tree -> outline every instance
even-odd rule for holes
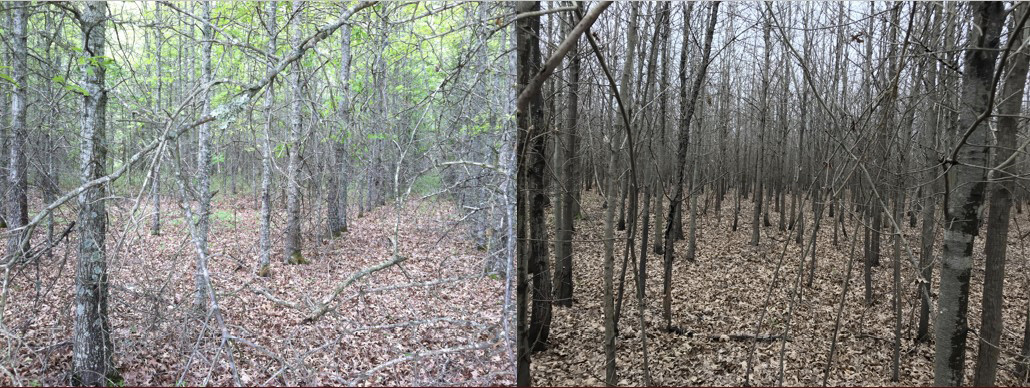
[[[763,210],[764,168],[765,161],[766,127],[768,116],[768,96],[771,47],[770,34],[771,28],[767,19],[763,27],[764,56],[762,69],[761,92],[759,113],[759,121],[758,148],[755,163],[755,173],[753,187],[754,210],[752,216],[752,223],[751,246],[758,246],[761,236],[760,216]]]
[[[261,139],[261,166],[260,201],[259,261],[258,276],[268,276],[270,272],[270,262],[271,248],[270,236],[272,164],[272,148],[270,136],[273,122],[272,109],[274,97],[274,84],[269,84],[265,91],[263,108],[265,116],[265,122]],[[269,51],[275,51],[277,31],[276,22],[276,15],[277,1],[271,1],[266,4],[266,21],[265,29],[269,37]],[[273,65],[270,61],[266,66],[266,71],[273,72]]]
[[[28,131],[26,120],[28,104],[28,61],[27,28],[29,17],[29,2],[20,2],[12,6],[13,37],[12,44],[11,67],[14,90],[10,101],[10,124],[11,138],[9,148],[9,157],[7,181],[8,194],[5,203],[7,226],[15,230],[23,227],[28,223],[27,192],[28,188],[26,154]],[[10,256],[19,257],[29,250],[28,240],[20,231],[9,236],[7,248]]]
[[[78,256],[75,279],[75,320],[73,337],[72,376],[76,384],[91,386],[106,385],[118,379],[112,360],[114,351],[110,336],[110,325],[108,317],[108,280],[105,243],[107,226],[107,213],[105,207],[105,186],[94,186],[85,188],[78,196],[78,210],[77,232],[79,237]],[[107,91],[105,83],[105,55],[107,8],[107,2],[100,1],[87,3],[81,8],[80,27],[83,34],[82,66],[84,94],[81,113],[80,180],[84,185],[105,175],[105,162],[107,155],[106,129]]]
[[[542,117],[542,99],[538,91],[529,95],[526,106],[517,108],[516,112],[518,128],[516,153],[519,188],[517,195],[517,213],[519,242],[517,246],[518,269],[517,290],[519,302],[517,337],[518,349],[518,369],[517,373],[518,385],[527,386],[531,385],[530,366],[530,355],[535,349],[539,340],[541,324],[538,320],[539,310],[537,306],[540,246],[542,242],[532,239],[539,231],[534,230],[529,220],[534,187],[529,185],[530,154],[535,147],[533,138],[538,136],[541,129],[537,127]],[[540,58],[538,38],[540,27],[539,17],[531,15],[516,21],[515,32],[517,60],[517,95],[521,96],[530,85],[531,78],[538,70]],[[540,10],[540,2],[524,2],[516,4],[516,12],[521,13],[533,13]],[[530,297],[530,277],[533,277],[533,299],[532,319],[529,315]]]
[[[347,23],[342,27],[340,48],[341,50],[339,75],[341,92],[338,110],[342,127],[332,139],[334,143],[333,150],[335,161],[334,170],[337,172],[330,177],[327,201],[329,233],[335,237],[347,231],[348,159],[346,151],[346,143],[350,128],[350,85],[351,47],[351,24]]]
[[[195,277],[196,289],[194,306],[199,313],[203,313],[207,307],[207,289],[208,285],[207,260],[209,256],[208,243],[208,238],[210,226],[211,200],[212,195],[210,191],[211,179],[211,131],[209,123],[202,123],[198,129],[197,168],[197,185],[199,189],[197,230],[196,235],[198,254]],[[201,52],[201,82],[208,84],[213,79],[212,70],[211,54],[214,35],[212,27],[211,2],[203,2],[202,15],[204,23],[202,30],[203,40]],[[202,97],[202,110],[206,112],[211,110],[211,96],[209,88]]]
[[[1017,51],[1008,52],[1008,68],[998,100],[996,141],[991,164],[998,166],[987,174],[990,187],[989,205],[985,246],[986,258],[979,347],[973,384],[977,386],[995,386],[1003,323],[1002,314],[1003,286],[1005,274],[1005,265],[1009,231],[1010,213],[1015,185],[1013,177],[1018,173],[1014,167],[1014,149],[1017,145],[1018,121],[1022,106],[1023,92],[1027,79],[1027,72],[1030,67],[1030,57],[1021,46],[1025,36],[1030,30],[1026,28],[1027,6],[1017,5],[1011,19],[1008,49]]]
[[[556,224],[557,229],[555,246],[556,258],[555,279],[553,283],[556,287],[554,297],[556,305],[571,306],[573,299],[573,272],[572,247],[574,211],[576,207],[575,188],[577,169],[576,145],[577,139],[576,134],[577,120],[580,113],[578,108],[579,88],[580,58],[577,51],[578,41],[570,51],[569,55],[567,104],[564,131],[563,146],[556,147],[560,156],[558,163],[561,173],[560,198],[558,202],[559,214]],[[575,14],[570,18],[569,30],[579,22],[578,18]],[[581,3],[577,1],[575,6],[580,7]]]
[[[292,66],[290,77],[290,93],[291,97],[290,116],[289,159],[286,178],[287,182],[287,216],[285,254],[285,262],[289,264],[301,264],[306,263],[300,249],[302,248],[300,204],[300,175],[301,153],[303,149],[302,135],[303,129],[301,110],[303,96],[301,86],[301,63],[297,60]],[[302,38],[301,23],[301,17],[293,17],[291,22],[292,38],[292,46],[299,47]],[[295,13],[304,6],[301,1],[295,0],[291,4]]]
[[[690,128],[696,105],[707,70],[710,63],[712,40],[717,20],[717,14],[719,2],[714,2],[712,7],[708,25],[705,31],[704,46],[698,71],[690,88],[689,97],[686,93],[686,60],[687,38],[688,34],[684,33],[684,38],[681,50],[679,79],[683,87],[680,94],[681,106],[680,130],[678,136],[678,148],[676,169],[674,177],[676,180],[673,187],[673,194],[667,219],[673,220],[680,211],[683,201],[683,186],[688,149],[690,142]],[[664,252],[665,272],[664,300],[665,316],[668,330],[672,330],[670,306],[671,292],[671,286],[670,282],[672,261],[674,253],[674,222],[669,222],[666,227]],[[689,17],[689,12],[685,11],[685,18]],[[691,192],[692,197],[698,195]]]
[[[936,331],[934,382],[938,385],[962,385],[967,331],[967,314],[973,242],[979,231],[980,217],[978,210],[983,204],[986,172],[980,167],[987,164],[988,129],[983,122],[991,112],[989,101],[993,92],[993,79],[1002,24],[1004,19],[1004,8],[1001,2],[973,3],[973,25],[969,32],[970,44],[965,53],[961,94],[962,103],[959,113],[959,135],[947,167],[952,170],[954,180],[947,199],[946,230],[944,238]]]

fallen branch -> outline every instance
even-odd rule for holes
[[[366,276],[401,263],[407,260],[407,257],[401,256],[395,254],[392,258],[370,267],[364,269],[353,274],[339,285],[335,289],[323,302],[319,303],[312,313],[301,322],[306,323],[310,323],[320,318],[330,310],[335,307],[334,300],[350,286],[358,280]]]

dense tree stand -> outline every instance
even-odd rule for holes
[[[514,72],[511,8],[502,3],[165,1],[0,2],[0,168],[0,292],[0,386],[101,386],[502,385],[514,381],[513,291],[515,244],[515,96],[508,80]]]
[[[1030,334],[1025,300],[1026,232],[1013,233],[1027,221],[1019,210],[1028,200],[1027,106],[1024,99],[1030,55],[1030,6],[1022,2],[896,3],[641,2],[615,4],[597,18],[581,43],[569,21],[584,14],[573,5],[549,4],[522,14],[534,23],[533,43],[553,50],[518,101],[542,110],[522,146],[532,158],[519,181],[535,195],[523,213],[530,215],[533,273],[555,268],[559,297],[522,298],[518,306],[549,326],[548,348],[539,354],[529,372],[538,384],[673,385],[981,385],[1026,384]],[[662,255],[648,262],[648,250]],[[525,65],[540,62],[523,55]]]
[[[752,338],[757,334],[752,385],[776,384],[781,342],[788,319],[788,307],[798,270],[807,271],[800,261],[800,247],[787,240],[790,233],[768,228],[760,250],[749,248],[750,225],[744,221],[737,232],[730,231],[732,208],[726,207],[720,223],[713,216],[701,219],[696,263],[681,259],[674,261],[672,276],[677,289],[672,298],[673,323],[679,330],[667,333],[660,309],[650,309],[645,317],[652,383],[663,385],[741,385]],[[534,355],[533,380],[539,385],[602,384],[603,369],[595,368],[603,361],[602,290],[602,251],[591,241],[602,238],[604,230],[600,197],[584,192],[582,210],[593,220],[576,222],[578,241],[574,241],[574,279],[577,285],[577,303],[571,307],[554,309],[550,350]],[[788,385],[820,385],[833,336],[851,250],[851,237],[840,247],[833,247],[831,234],[823,233],[815,242],[822,263],[793,313],[784,361],[784,383]],[[863,301],[860,270],[853,270],[841,317],[834,358],[827,383],[831,385],[890,385],[893,316],[889,313],[890,299],[882,299],[867,307]],[[914,335],[919,300],[916,287],[909,287],[903,297],[904,324],[900,384],[931,385],[934,351],[932,345],[916,343]],[[642,360],[633,354],[640,354],[639,329],[636,324],[622,324],[617,342],[621,383],[627,385],[643,385]],[[1005,288],[1004,317],[1020,323],[1027,309],[1019,300],[1030,292],[1027,284],[1017,282]],[[978,315],[984,274],[976,270],[970,280],[970,315]],[[872,284],[877,294],[888,294],[893,286],[891,270],[875,271]],[[915,267],[902,260],[902,284],[915,284]],[[1019,350],[1023,338],[1018,335],[1003,336],[1001,348]],[[1000,365],[1016,365],[1018,353],[1001,352]],[[659,280],[663,269],[656,262],[648,267],[648,278]],[[1012,374],[1001,372],[997,384],[1017,384]],[[647,295],[661,295],[661,282],[649,282]],[[623,309],[636,315],[636,299],[627,297]],[[902,230],[906,236],[919,236],[919,228],[906,227]],[[974,255],[974,265],[983,265],[985,257],[981,251]],[[754,331],[764,311],[764,321],[760,334]],[[616,251],[622,249],[624,240],[616,234]],[[805,212],[806,222],[814,222],[814,213]],[[979,331],[978,320],[971,319],[971,329]],[[680,241],[676,249],[684,249],[687,241]],[[631,273],[626,282],[636,282]],[[1017,216],[1012,221],[1027,221]],[[751,210],[746,202],[742,210]]]

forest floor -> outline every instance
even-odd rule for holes
[[[194,311],[196,253],[184,227],[182,212],[174,202],[163,203],[163,235],[151,236],[148,215],[131,222],[129,201],[109,201],[110,223],[108,234],[111,336],[115,345],[114,361],[128,385],[232,385],[231,364],[235,364],[242,385],[428,385],[455,384],[488,385],[513,381],[512,360],[500,329],[504,288],[503,277],[484,273],[483,253],[472,245],[450,202],[430,200],[408,202],[401,210],[387,204],[358,218],[352,211],[348,233],[337,239],[323,239],[317,212],[305,214],[303,252],[310,264],[283,265],[284,212],[273,212],[272,276],[264,278],[254,275],[258,260],[258,205],[251,197],[221,199],[213,203],[209,269],[231,343],[222,347],[222,330],[211,315],[196,317]],[[67,385],[71,363],[73,311],[72,306],[76,241],[73,233],[54,249],[53,253],[12,273],[0,340],[0,385]],[[362,278],[336,298],[337,308],[314,322],[304,324],[310,302],[322,300],[353,273],[393,257],[391,238],[399,218],[399,251],[408,261]],[[57,214],[56,234],[75,216],[72,208]],[[254,290],[264,290],[275,298],[304,307],[289,309]],[[35,246],[43,246],[42,233],[37,232]]]
[[[696,263],[683,259],[687,242],[677,241],[672,276],[672,324],[684,330],[684,334],[667,333],[662,315],[662,258],[649,249],[645,309],[647,348],[653,385],[713,385],[728,386],[743,385],[752,341],[733,340],[732,335],[757,333],[762,336],[779,336],[789,329],[789,341],[758,342],[754,349],[751,385],[776,385],[781,361],[784,385],[822,385],[836,317],[844,287],[852,235],[858,223],[846,221],[849,238],[840,237],[840,246],[833,246],[833,230],[825,218],[817,241],[818,264],[812,288],[803,288],[801,302],[789,313],[798,282],[800,247],[777,228],[778,214],[770,209],[771,226],[763,229],[760,247],[750,247],[752,202],[743,199],[738,230],[732,232],[733,196],[731,192],[723,205],[721,221],[716,221],[714,205],[699,220]],[[855,252],[856,259],[846,297],[834,360],[826,382],[831,386],[866,385],[933,385],[933,343],[914,342],[919,305],[915,282],[915,268],[902,256],[902,338],[899,382],[890,382],[894,335],[892,259],[893,245],[889,236],[883,235],[881,266],[873,268],[874,304],[864,304],[860,237]],[[602,303],[604,212],[599,194],[583,192],[582,219],[577,220],[574,245],[574,306],[555,307],[548,349],[534,355],[531,366],[534,385],[603,385],[605,375],[603,341],[604,332]],[[1018,238],[1026,233],[1028,215],[1013,212],[1004,300],[1004,327],[998,385],[1017,385],[1013,372],[1020,347],[1028,300],[1028,252],[1026,243]],[[634,272],[627,269],[625,298],[617,337],[617,365],[619,385],[643,385],[644,378]],[[971,381],[978,344],[984,261],[982,232],[976,243],[968,316],[971,329],[966,356],[966,381]],[[618,285],[626,232],[616,232],[615,281]],[[918,242],[919,228],[908,228],[907,217],[903,230],[907,241]],[[939,267],[936,263],[931,293],[936,307]],[[813,222],[808,206],[806,230],[810,232]],[[917,258],[920,250],[916,242],[912,249]]]

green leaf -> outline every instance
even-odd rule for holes
[[[20,87],[20,84],[7,74],[3,73],[0,73],[0,79],[2,79],[12,84],[16,87]]]
[[[89,92],[83,88],[73,83],[68,82],[63,76],[57,75],[52,78],[52,81],[62,86],[65,90],[73,92],[80,94],[84,96],[90,96]]]

